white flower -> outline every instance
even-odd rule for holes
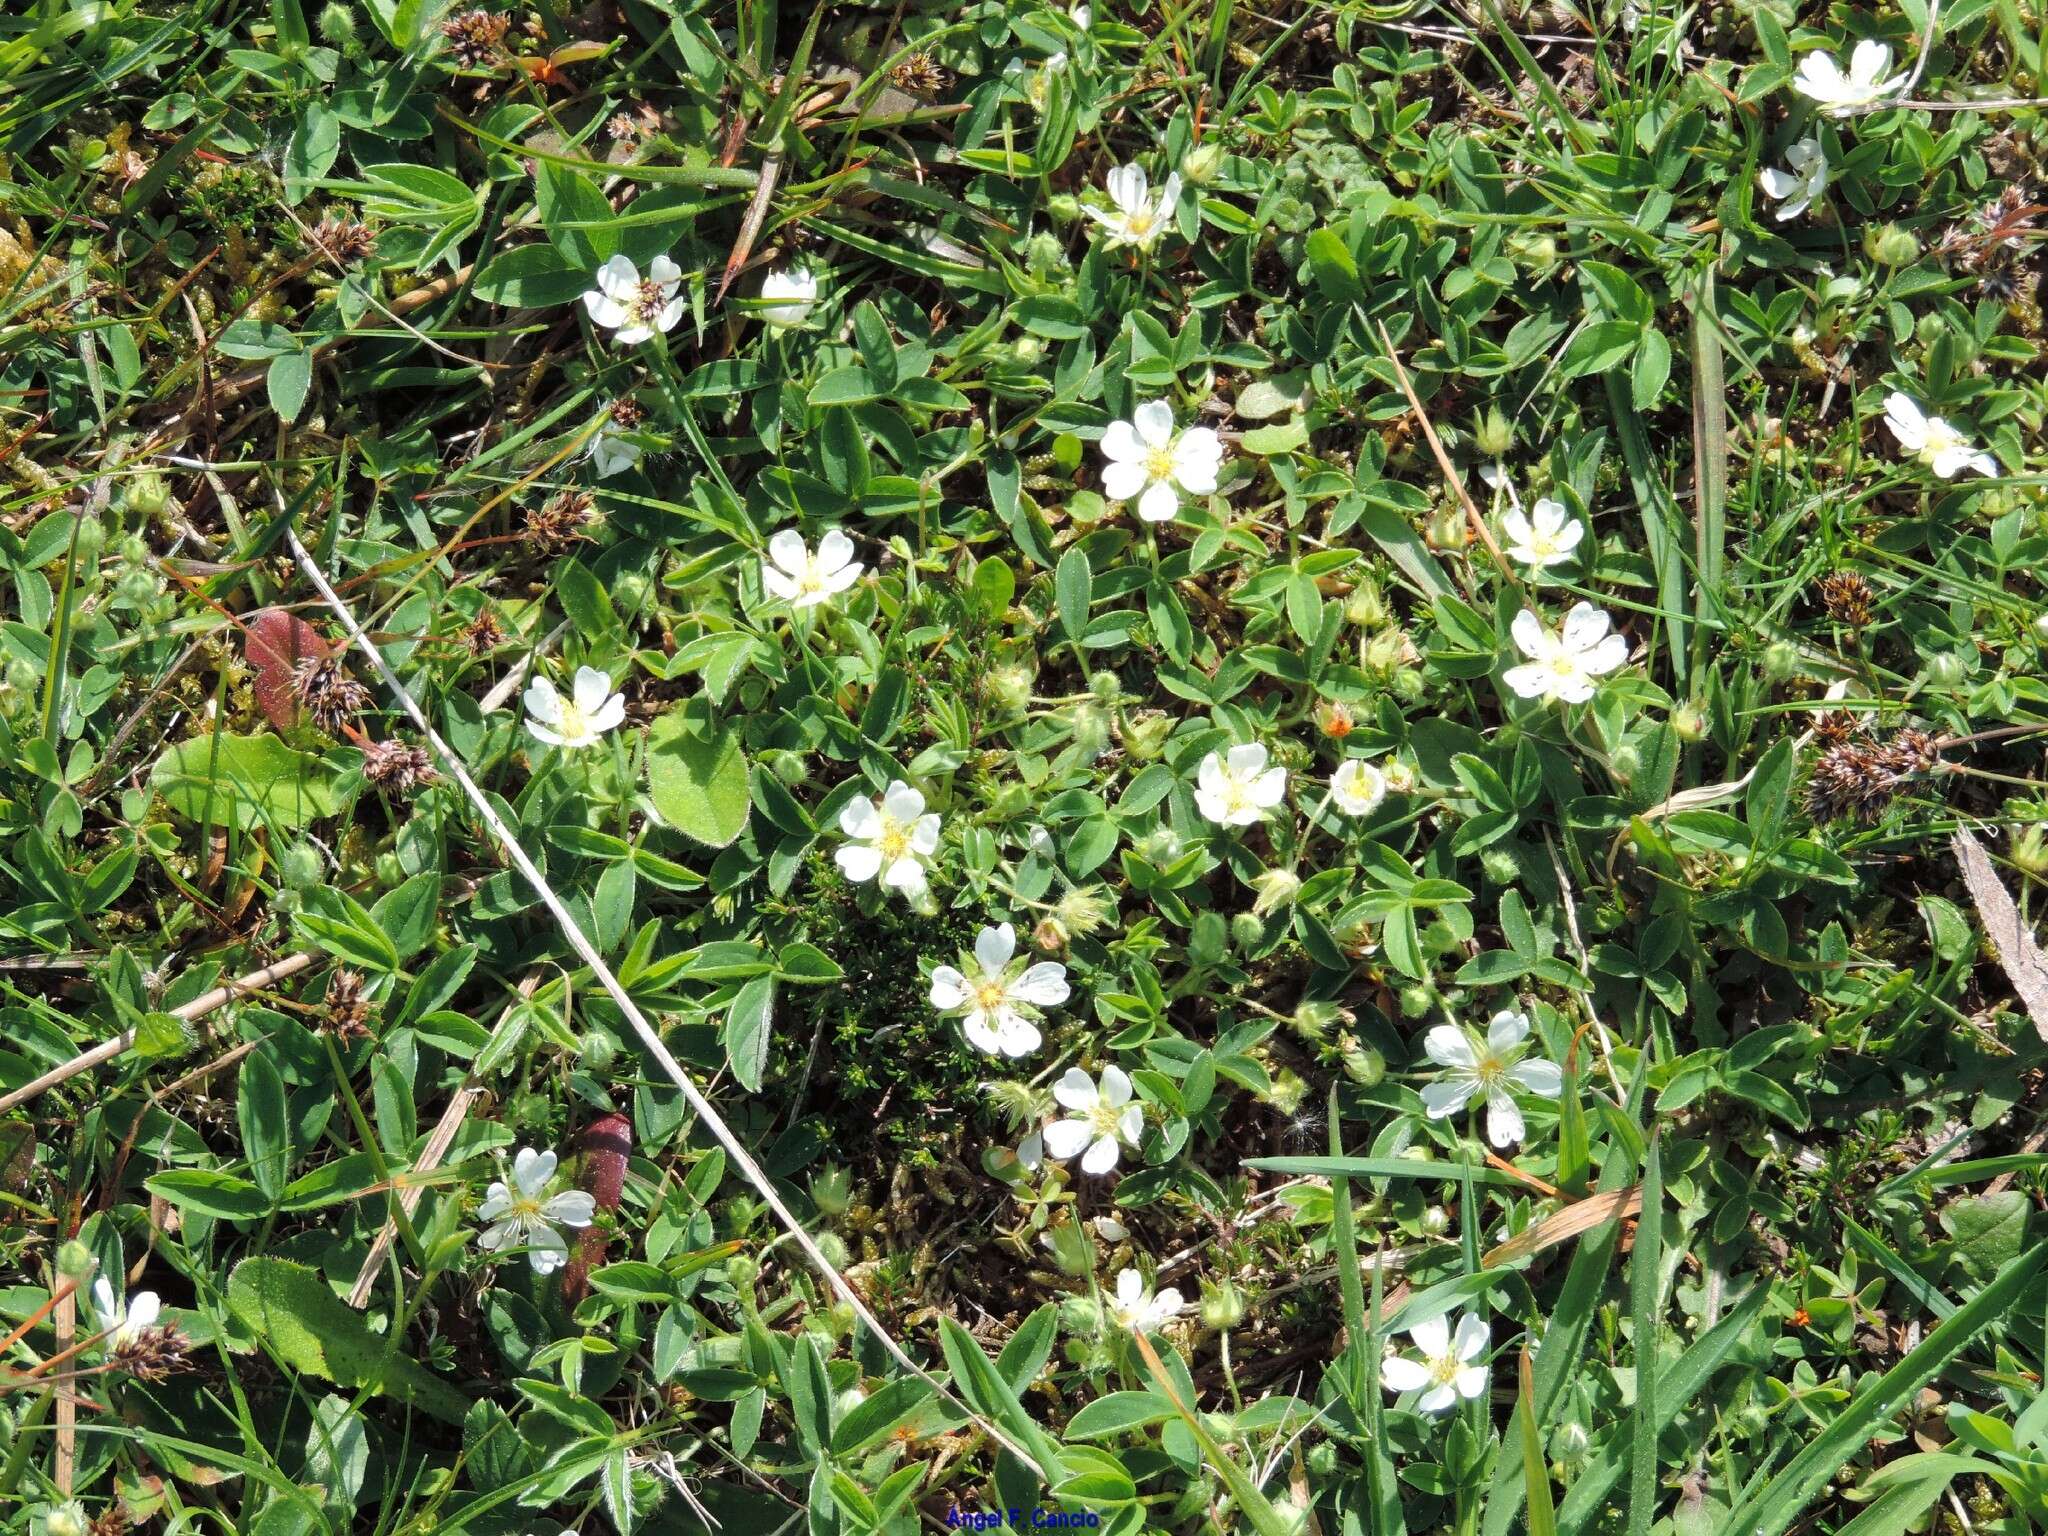
[[[532,1269],[540,1275],[552,1274],[568,1260],[567,1244],[555,1226],[582,1228],[592,1224],[595,1198],[587,1192],[571,1190],[543,1199],[542,1192],[556,1173],[558,1160],[555,1152],[521,1148],[513,1158],[511,1186],[494,1180],[477,1212],[481,1220],[491,1223],[478,1237],[478,1247],[490,1252],[525,1246]]]
[[[1384,779],[1389,793],[1406,795],[1414,792],[1419,781],[1418,773],[1413,764],[1398,758],[1389,760],[1384,771]]]
[[[1178,200],[1182,183],[1178,172],[1168,174],[1155,199],[1150,193],[1148,174],[1137,164],[1127,164],[1109,172],[1104,185],[1116,211],[1109,212],[1090,206],[1084,210],[1107,231],[1109,247],[1128,245],[1146,249],[1160,236]]]
[[[837,849],[834,859],[847,879],[862,884],[879,876],[882,886],[910,894],[925,889],[926,862],[937,849],[942,819],[935,813],[926,813],[923,794],[900,780],[892,780],[882,796],[873,801],[856,797],[840,813],[840,830],[854,841]]]
[[[1388,788],[1386,777],[1377,767],[1361,759],[1347,759],[1333,774],[1330,783],[1330,794],[1338,809],[1350,816],[1365,816],[1377,809],[1384,799]]]
[[[1969,438],[1940,416],[1928,416],[1917,402],[1896,390],[1887,397],[1886,424],[1903,448],[1945,480],[1965,469],[1986,475],[1997,475],[1998,465],[1989,453],[1976,448]]]
[[[1459,1322],[1454,1336],[1445,1317],[1429,1318],[1406,1331],[1423,1358],[1419,1361],[1390,1353],[1381,1363],[1381,1382],[1388,1391],[1398,1394],[1421,1390],[1416,1406],[1422,1412],[1436,1414],[1454,1407],[1458,1400],[1480,1397],[1488,1388],[1488,1372],[1484,1365],[1476,1363],[1491,1342],[1489,1326],[1477,1315],[1469,1312]]]
[[[1774,219],[1782,224],[1796,218],[1821,196],[1829,183],[1830,170],[1820,142],[1807,136],[1790,145],[1786,151],[1787,169],[1764,168],[1758,175],[1759,185],[1768,196],[1782,204]]]
[[[1571,518],[1563,504],[1549,498],[1539,498],[1526,514],[1517,504],[1503,516],[1502,525],[1509,538],[1508,553],[1517,561],[1538,570],[1570,561],[1584,534],[1583,526]]]
[[[1561,633],[1550,632],[1533,611],[1524,608],[1512,623],[1512,635],[1529,662],[1508,668],[1503,677],[1506,686],[1520,697],[1579,704],[1593,696],[1595,678],[1622,665],[1627,660],[1627,639],[1611,632],[1611,618],[1589,603],[1579,602],[1566,614]]]
[[[1035,1022],[1042,1009],[1066,1002],[1070,992],[1064,965],[1046,961],[1019,968],[1012,965],[1017,943],[1011,923],[981,928],[974,945],[974,974],[943,964],[934,968],[929,996],[933,1005],[946,1012],[964,1011],[963,1028],[970,1043],[987,1054],[1021,1057],[1036,1049],[1043,1038]]]
[[[1092,1219],[1091,1225],[1099,1238],[1110,1243],[1120,1242],[1129,1236],[1128,1228],[1113,1217],[1106,1215],[1098,1215]]]
[[[639,464],[643,451],[636,441],[606,425],[590,441],[587,451],[597,477],[602,479],[630,469]]]
[[[574,676],[570,697],[564,698],[546,677],[535,676],[524,694],[528,731],[543,743],[573,749],[595,746],[601,736],[623,722],[625,706],[624,694],[613,692],[610,680],[604,671],[581,665]]]
[[[1563,1077],[1559,1066],[1543,1060],[1521,1060],[1530,1030],[1529,1019],[1520,1012],[1505,1009],[1492,1017],[1482,1046],[1462,1027],[1446,1024],[1429,1030],[1423,1045],[1429,1059],[1445,1069],[1440,1080],[1421,1090],[1425,1111],[1430,1118],[1445,1118],[1461,1111],[1476,1096],[1483,1095],[1487,1108],[1487,1138],[1497,1148],[1505,1148],[1521,1140],[1526,1125],[1509,1089],[1518,1088],[1550,1100],[1560,1097]]]
[[[586,307],[594,323],[613,329],[616,343],[634,345],[673,328],[685,311],[680,293],[682,270],[666,255],[654,258],[643,281],[634,262],[623,255],[613,255],[596,274],[596,287],[582,295]]]
[[[1080,1067],[1070,1067],[1054,1086],[1054,1098],[1073,1114],[1046,1126],[1042,1132],[1045,1150],[1054,1160],[1065,1161],[1080,1154],[1082,1171],[1100,1175],[1116,1167],[1121,1146],[1136,1147],[1143,1130],[1143,1111],[1132,1099],[1132,1084],[1128,1075],[1115,1065],[1106,1065],[1097,1084]]]
[[[763,561],[761,571],[763,587],[773,597],[786,600],[797,610],[817,606],[853,585],[865,567],[854,558],[854,543],[836,527],[823,534],[814,555],[794,529],[779,530],[769,541],[769,559]]]
[[[1845,73],[1834,56],[1817,52],[1803,56],[1793,82],[1793,89],[1820,104],[1826,115],[1840,116],[1883,99],[1906,81],[1905,73],[1882,79],[1891,62],[1890,46],[1868,39],[1858,42],[1851,56],[1849,70]]]
[[[160,1297],[152,1291],[139,1291],[129,1298],[125,1307],[117,1303],[109,1280],[103,1274],[94,1280],[92,1290],[95,1312],[104,1335],[103,1345],[110,1352],[120,1352],[137,1344],[145,1332],[156,1325],[161,1309]]]
[[[1497,459],[1481,467],[1478,472],[1480,479],[1490,488],[1497,492],[1504,492],[1512,506],[1519,510],[1520,504],[1519,495],[1503,462]]]
[[[1074,6],[1068,13],[1070,19],[1077,29],[1085,33],[1090,30],[1092,23],[1092,11],[1088,5],[1083,4]]]
[[[810,268],[793,267],[769,272],[762,280],[760,298],[765,302],[753,312],[765,323],[775,328],[794,328],[804,324],[816,304],[819,292],[819,278]]]
[[[1254,743],[1231,748],[1227,754],[1211,751],[1199,765],[1195,798],[1198,810],[1209,820],[1225,826],[1243,826],[1257,823],[1284,798],[1287,773],[1283,767],[1268,767],[1268,753],[1264,744]]]
[[[1111,422],[1099,444],[1108,462],[1103,472],[1103,489],[1111,500],[1124,501],[1137,498],[1139,517],[1148,522],[1169,522],[1179,510],[1181,491],[1204,496],[1216,489],[1223,444],[1211,428],[1197,426],[1176,434],[1172,407],[1164,401],[1138,405],[1130,420]]]
[[[1045,1156],[1044,1135],[1038,1131],[1033,1131],[1022,1139],[1013,1154],[1024,1171],[1036,1173],[1043,1165]]]
[[[1146,1332],[1156,1329],[1183,1311],[1184,1301],[1178,1289],[1170,1287],[1153,1294],[1146,1286],[1142,1275],[1135,1268],[1125,1268],[1117,1275],[1116,1299],[1109,1304],[1110,1317],[1121,1327]]]

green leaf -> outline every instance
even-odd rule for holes
[[[1056,601],[1062,628],[1069,641],[1078,644],[1087,631],[1089,609],[1092,601],[1093,576],[1088,555],[1077,546],[1069,549],[1060,559],[1055,578]]]
[[[292,1153],[284,1083],[267,1046],[260,1046],[245,1059],[238,1074],[237,1115],[243,1149],[254,1183],[273,1205],[279,1201],[285,1189]]]
[[[296,751],[272,734],[249,737],[224,734],[191,738],[174,745],[159,758],[151,771],[150,784],[176,814],[194,823],[206,822],[240,832],[259,826],[290,831],[339,812],[342,802],[333,776],[321,759]]]
[[[218,1171],[189,1169],[162,1172],[145,1181],[145,1189],[178,1208],[228,1220],[254,1220],[267,1215],[273,1207],[273,1200],[249,1180]]]
[[[705,846],[722,849],[736,841],[746,826],[751,806],[748,765],[737,728],[728,726],[701,731],[694,729],[686,711],[676,709],[656,719],[648,738],[649,792],[656,809],[668,824]]]
[[[732,1003],[721,1031],[721,1038],[737,1081],[750,1092],[758,1093],[762,1087],[773,1036],[772,1032],[775,980],[773,976],[758,976],[744,985]]]

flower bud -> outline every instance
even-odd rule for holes
[[[844,1214],[851,1204],[852,1182],[850,1172],[841,1166],[827,1162],[810,1178],[809,1191],[813,1203],[819,1213],[829,1219],[836,1218]]]
[[[1291,1116],[1299,1109],[1308,1092],[1308,1084],[1290,1068],[1283,1067],[1274,1078],[1273,1085],[1265,1096],[1267,1102],[1283,1116]]]
[[[983,680],[983,689],[988,699],[1006,713],[1021,714],[1028,708],[1036,680],[1034,669],[1021,664],[1011,663],[992,669]]]
[[[44,1519],[43,1526],[47,1536],[87,1536],[89,1521],[83,1506],[77,1500],[69,1500],[52,1507]]]
[[[1378,1086],[1385,1078],[1385,1060],[1382,1054],[1373,1048],[1361,1045],[1347,1037],[1341,1047],[1342,1066],[1347,1076],[1358,1086],[1369,1089]]]
[[[1569,1420],[1556,1430],[1553,1440],[1554,1452],[1558,1461],[1568,1467],[1574,1467],[1583,1462],[1590,1448],[1590,1436],[1585,1426],[1576,1420]]]
[[[345,53],[351,52],[357,40],[357,21],[353,8],[336,0],[331,0],[318,14],[316,29],[324,43]]]
[[[1871,226],[1866,229],[1863,244],[1866,254],[1881,265],[1896,267],[1907,265],[1917,260],[1921,253],[1920,241],[1913,233],[1897,223],[1888,223],[1881,226]]]
[[[1528,274],[1539,277],[1546,275],[1559,264],[1559,249],[1556,240],[1549,235],[1522,234],[1510,234],[1505,243],[1505,250],[1510,260]]]
[[[1348,596],[1344,612],[1347,622],[1361,628],[1376,629],[1384,625],[1390,617],[1390,611],[1382,591],[1377,582],[1368,577],[1360,580]]]
[[[1111,720],[1107,710],[1091,700],[1070,706],[1066,712],[1074,743],[1090,756],[1099,755],[1108,745],[1111,734]]]
[[[2037,823],[2025,827],[2012,841],[2009,852],[2012,863],[2025,874],[2036,879],[2048,878],[2048,829]]]
[[[1395,758],[1383,763],[1382,770],[1387,790],[1391,794],[1409,794],[1414,792],[1419,782],[1415,767],[1407,760]]]
[[[1340,701],[1324,701],[1316,706],[1315,719],[1318,730],[1325,736],[1333,740],[1342,740],[1349,736],[1355,727],[1355,719],[1349,707]]]
[[[1164,868],[1178,859],[1183,850],[1182,840],[1177,832],[1169,825],[1162,823],[1136,842],[1135,848],[1140,857],[1157,868]]]
[[[1034,926],[1032,938],[1034,945],[1043,952],[1056,953],[1066,949],[1070,936],[1068,929],[1053,915],[1042,919]]]
[[[1672,712],[1671,721],[1674,732],[1682,742],[1694,743],[1704,740],[1708,732],[1708,722],[1703,710],[1696,704],[1687,701]]]
[[[578,1053],[579,1065],[598,1077],[603,1077],[615,1063],[619,1048],[616,1038],[606,1030],[586,1027]]]
[[[1118,736],[1125,752],[1135,761],[1149,761],[1157,757],[1174,727],[1174,718],[1162,711],[1149,710],[1122,717],[1119,722]]]
[[[1203,1324],[1212,1331],[1223,1332],[1238,1326],[1246,1314],[1246,1300],[1239,1288],[1228,1279],[1213,1281],[1204,1279],[1201,1284],[1202,1297],[1200,1305],[1200,1313]]]
[[[1464,548],[1470,537],[1468,519],[1461,505],[1453,502],[1441,506],[1431,517],[1425,527],[1425,537],[1431,548],[1448,551],[1456,551]]]
[[[1498,407],[1490,406],[1479,419],[1474,428],[1474,445],[1485,458],[1497,460],[1505,456],[1514,445],[1513,425]]]
[[[1038,338],[1028,335],[1020,335],[1011,342],[1011,354],[1014,361],[1023,366],[1029,367],[1037,363],[1044,353],[1044,345]]]
[[[1968,668],[1962,656],[1951,650],[1936,653],[1928,659],[1925,670],[1930,683],[1937,688],[1952,689],[1959,687],[1966,680]]]
[[[1447,1232],[1450,1224],[1447,1211],[1440,1205],[1433,1205],[1426,1208],[1422,1213],[1419,1224],[1422,1233],[1429,1236],[1441,1236]]]
[[[1403,1017],[1412,1020],[1421,1019],[1429,1013],[1434,1005],[1435,995],[1433,989],[1422,983],[1409,983],[1401,988],[1399,995],[1399,1008]]]
[[[1389,628],[1379,632],[1361,645],[1361,668],[1367,672],[1383,678],[1389,677],[1399,666],[1407,644],[1407,636],[1399,628]]]
[[[1253,909],[1254,914],[1263,916],[1280,907],[1292,904],[1300,889],[1301,881],[1291,870],[1270,869],[1252,883],[1256,894]]]
[[[1390,690],[1398,701],[1410,704],[1419,702],[1428,691],[1427,679],[1421,669],[1413,666],[1403,666],[1396,669],[1389,681]]]
[[[826,1260],[836,1269],[842,1269],[850,1262],[850,1254],[846,1243],[838,1234],[829,1230],[820,1230],[813,1233],[813,1237]]]
[[[1067,933],[1077,937],[1088,937],[1116,920],[1117,908],[1105,889],[1096,885],[1069,889],[1054,903],[1053,918]]]
[[[1488,880],[1498,886],[1513,886],[1520,880],[1520,867],[1513,853],[1503,846],[1496,844],[1483,850],[1481,854],[1481,867]]]
[[[808,754],[791,750],[777,750],[763,755],[766,763],[774,777],[787,788],[796,789],[807,783],[811,775],[811,766]]]
[[[1290,1019],[1291,1027],[1307,1043],[1319,1043],[1328,1033],[1344,1016],[1344,1012],[1336,1003],[1326,1000],[1305,999],[1297,1005]]]
[[[1762,657],[1761,668],[1767,678],[1774,682],[1782,682],[1790,679],[1800,671],[1800,653],[1796,644],[1788,640],[1778,640],[1770,643],[1765,649]]]
[[[1181,161],[1181,173],[1184,180],[1192,186],[1199,187],[1209,184],[1221,168],[1224,154],[1221,144],[1211,141],[1192,147]]]
[[[153,470],[143,470],[128,478],[123,491],[123,507],[143,518],[154,518],[164,510],[169,500],[168,485],[163,475]]]
[[[1081,205],[1078,197],[1069,193],[1054,194],[1047,201],[1047,215],[1055,224],[1064,225],[1071,224],[1081,217]]]
[[[88,1245],[72,1238],[61,1244],[57,1250],[56,1266],[59,1276],[77,1286],[85,1284],[92,1276],[97,1267],[97,1259]]]
[[[724,1272],[727,1285],[735,1291],[744,1293],[751,1290],[758,1275],[758,1264],[752,1257],[743,1254],[734,1256],[726,1262]]]
[[[1264,935],[1264,925],[1260,916],[1251,912],[1239,912],[1230,919],[1230,933],[1233,946],[1240,951],[1249,951],[1255,948],[1262,942]]]

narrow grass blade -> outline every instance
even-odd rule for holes
[[[1557,1536],[1557,1519],[1544,1450],[1542,1432],[1534,1414],[1533,1373],[1529,1352],[1525,1349],[1519,1354],[1517,1419],[1522,1446],[1527,1536]]]
[[[1658,1139],[1653,1131],[1646,1154],[1642,1184],[1642,1212],[1630,1261],[1631,1307],[1636,1375],[1636,1393],[1631,1432],[1631,1485],[1629,1509],[1629,1536],[1648,1536],[1654,1520],[1658,1464],[1656,1445],[1660,1424],[1657,1413],[1658,1385],[1658,1346],[1661,1250],[1661,1163]]]
[[[1714,276],[1710,267],[1700,278],[1693,296],[1692,334],[1694,493],[1696,584],[1694,651],[1695,668],[1705,665],[1710,620],[1718,624],[1724,575],[1729,454],[1722,347],[1714,315]]]
[[[1914,1394],[1946,1366],[1999,1323],[2019,1294],[2038,1279],[2048,1260],[2048,1241],[2043,1241],[2013,1260],[1988,1284],[1862,1394],[1780,1472],[1744,1499],[1725,1521],[1726,1528],[1750,1536],[1784,1536],[1828,1478]]]
[[[1658,609],[1666,628],[1665,637],[1674,675],[1680,687],[1685,687],[1689,674],[1682,519],[1669,487],[1665,484],[1652,453],[1644,424],[1630,397],[1628,379],[1616,369],[1603,377],[1631,489],[1641,514],[1647,549],[1656,576]]]

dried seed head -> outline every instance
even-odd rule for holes
[[[364,979],[361,974],[347,969],[337,969],[330,977],[323,1000],[326,1027],[341,1043],[369,1036],[368,1020],[373,1007],[364,994]]]
[[[465,69],[479,68],[495,59],[501,50],[509,25],[509,18],[473,8],[448,18],[442,25],[442,31],[457,62]]]
[[[316,656],[301,660],[292,672],[293,693],[313,722],[330,735],[341,736],[356,714],[371,703],[369,690],[351,677],[338,657]]]
[[[364,750],[363,772],[368,781],[395,797],[405,797],[418,785],[433,783],[438,777],[429,755],[423,748],[406,745],[395,740],[370,743]]]
[[[579,490],[562,492],[540,508],[529,511],[525,533],[528,540],[545,553],[556,554],[589,535],[584,531],[594,519],[590,495]]]
[[[1316,723],[1322,734],[1332,739],[1341,740],[1349,736],[1355,727],[1355,718],[1349,707],[1341,701],[1325,701],[1317,705],[1315,712]]]
[[[130,1519],[124,1504],[118,1498],[90,1521],[87,1527],[87,1536],[125,1536],[130,1528]]]
[[[493,610],[484,609],[462,630],[459,639],[472,656],[484,655],[505,641],[506,635]]]
[[[1939,742],[1927,732],[1906,727],[1882,743],[1847,738],[1828,747],[1816,762],[1805,789],[1805,803],[1811,818],[1819,824],[1849,817],[1872,825],[1881,819],[1912,778],[1932,772],[1940,765]]]
[[[1854,572],[1835,572],[1821,578],[1816,587],[1817,595],[1831,621],[1848,627],[1859,628],[1870,623],[1875,595],[1866,580]]]
[[[632,431],[640,426],[647,414],[644,406],[631,396],[622,396],[612,401],[608,409],[612,423],[622,431]]]
[[[138,1379],[151,1382],[159,1381],[176,1372],[191,1368],[189,1339],[175,1328],[168,1325],[158,1325],[146,1329],[114,1351],[113,1360],[116,1365]]]
[[[338,265],[347,266],[359,263],[374,253],[376,242],[375,236],[369,227],[355,220],[336,215],[329,215],[321,220],[311,233],[312,242],[321,252]]]
[[[927,98],[935,96],[945,90],[951,81],[951,73],[940,64],[934,56],[923,50],[917,50],[900,62],[892,72],[891,78],[896,87],[912,95]]]

